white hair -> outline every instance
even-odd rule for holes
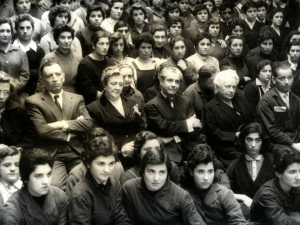
[[[219,87],[223,85],[225,81],[226,81],[230,78],[233,78],[235,81],[237,86],[239,82],[239,77],[236,71],[231,69],[227,69],[229,70],[220,71],[220,72],[216,74],[214,81],[214,85],[217,87]]]

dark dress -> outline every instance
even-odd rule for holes
[[[91,56],[85,56],[81,61],[78,67],[77,80],[77,86],[79,93],[83,95],[86,104],[88,104],[96,100],[97,92],[98,91],[103,91],[104,87],[101,81],[101,79],[102,73],[104,69],[115,64],[113,61],[106,57],[105,60],[101,61],[95,60],[90,57]]]
[[[156,68],[149,70],[140,70],[135,62],[133,60],[132,64],[134,67],[136,71],[137,77],[137,89],[142,93],[143,93],[147,90],[146,89],[154,85],[155,81]]]
[[[239,158],[232,162],[232,163],[229,167],[226,172],[230,181],[231,188],[235,194],[242,194],[246,195],[252,199],[260,187],[268,181],[274,178],[273,167],[273,159],[268,155],[264,155],[264,159],[262,165],[255,181],[254,182],[248,170],[245,159],[245,155],[243,155],[239,157]]]
[[[224,103],[220,98],[218,93],[215,98],[205,105],[204,110],[204,126],[206,131],[207,137],[208,142],[214,151],[217,157],[227,168],[230,163],[242,154],[236,150],[235,141],[236,137],[236,133],[243,124],[247,124],[253,121],[251,108],[248,104],[247,100],[240,94],[236,93],[232,100],[233,108]]]

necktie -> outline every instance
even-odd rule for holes
[[[60,111],[62,110],[60,103],[58,101],[59,95],[55,95],[54,97],[56,106],[57,106]]]
[[[173,96],[173,98],[167,97],[166,98],[170,103],[171,107],[174,108],[174,102],[175,100]]]
[[[289,108],[289,99],[288,94],[286,94],[282,97],[284,97],[284,101],[287,107]]]

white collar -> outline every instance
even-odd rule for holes
[[[25,52],[25,53],[31,49],[35,51],[36,53],[37,49],[37,45],[31,38],[31,41],[29,45],[25,46],[20,42],[19,38],[18,38],[14,41],[13,45],[20,48],[21,50]]]
[[[257,86],[261,86],[264,90],[264,87],[263,87],[261,82],[257,77],[255,81]],[[271,88],[270,84],[271,86],[271,82],[269,81],[267,86],[266,87],[264,91],[267,90],[269,90]]]
[[[15,183],[11,184],[18,189],[21,189],[23,184],[23,183],[19,178]],[[1,178],[0,181],[1,182],[4,184],[7,189],[8,187],[8,185],[10,185],[3,180]]]
[[[276,88],[277,91],[282,99],[285,99],[286,94],[289,99],[289,92],[285,93],[281,92]]]
[[[263,155],[260,154],[254,159],[248,155],[246,154],[245,153],[245,157],[247,161],[259,161],[263,159]]]
[[[62,89],[61,92],[57,94],[54,94],[48,91],[54,102],[55,102],[54,96],[58,95],[59,96],[58,100],[61,104],[63,97],[62,99],[63,91]],[[62,104],[61,105],[62,107]]]
[[[290,58],[290,56],[288,53],[287,58],[287,59],[291,66],[291,69],[295,71],[297,69],[298,65],[297,63],[293,63]]]

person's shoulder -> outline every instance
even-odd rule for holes
[[[27,97],[25,101],[29,102],[36,103],[40,101],[43,95],[43,92],[39,92],[41,93],[37,93],[28,97]]]
[[[141,185],[142,178],[140,177],[136,178],[134,178],[126,181],[123,186],[124,189],[128,191],[132,191],[137,188]]]
[[[65,192],[59,188],[54,186],[50,186],[49,188],[49,192],[47,192],[54,196],[57,196],[59,200],[60,199],[65,198],[67,197]]]
[[[156,96],[152,99],[147,102],[145,106],[146,107],[147,105],[147,107],[155,105],[159,104],[158,103],[158,99],[160,98],[158,94],[157,96]]]

